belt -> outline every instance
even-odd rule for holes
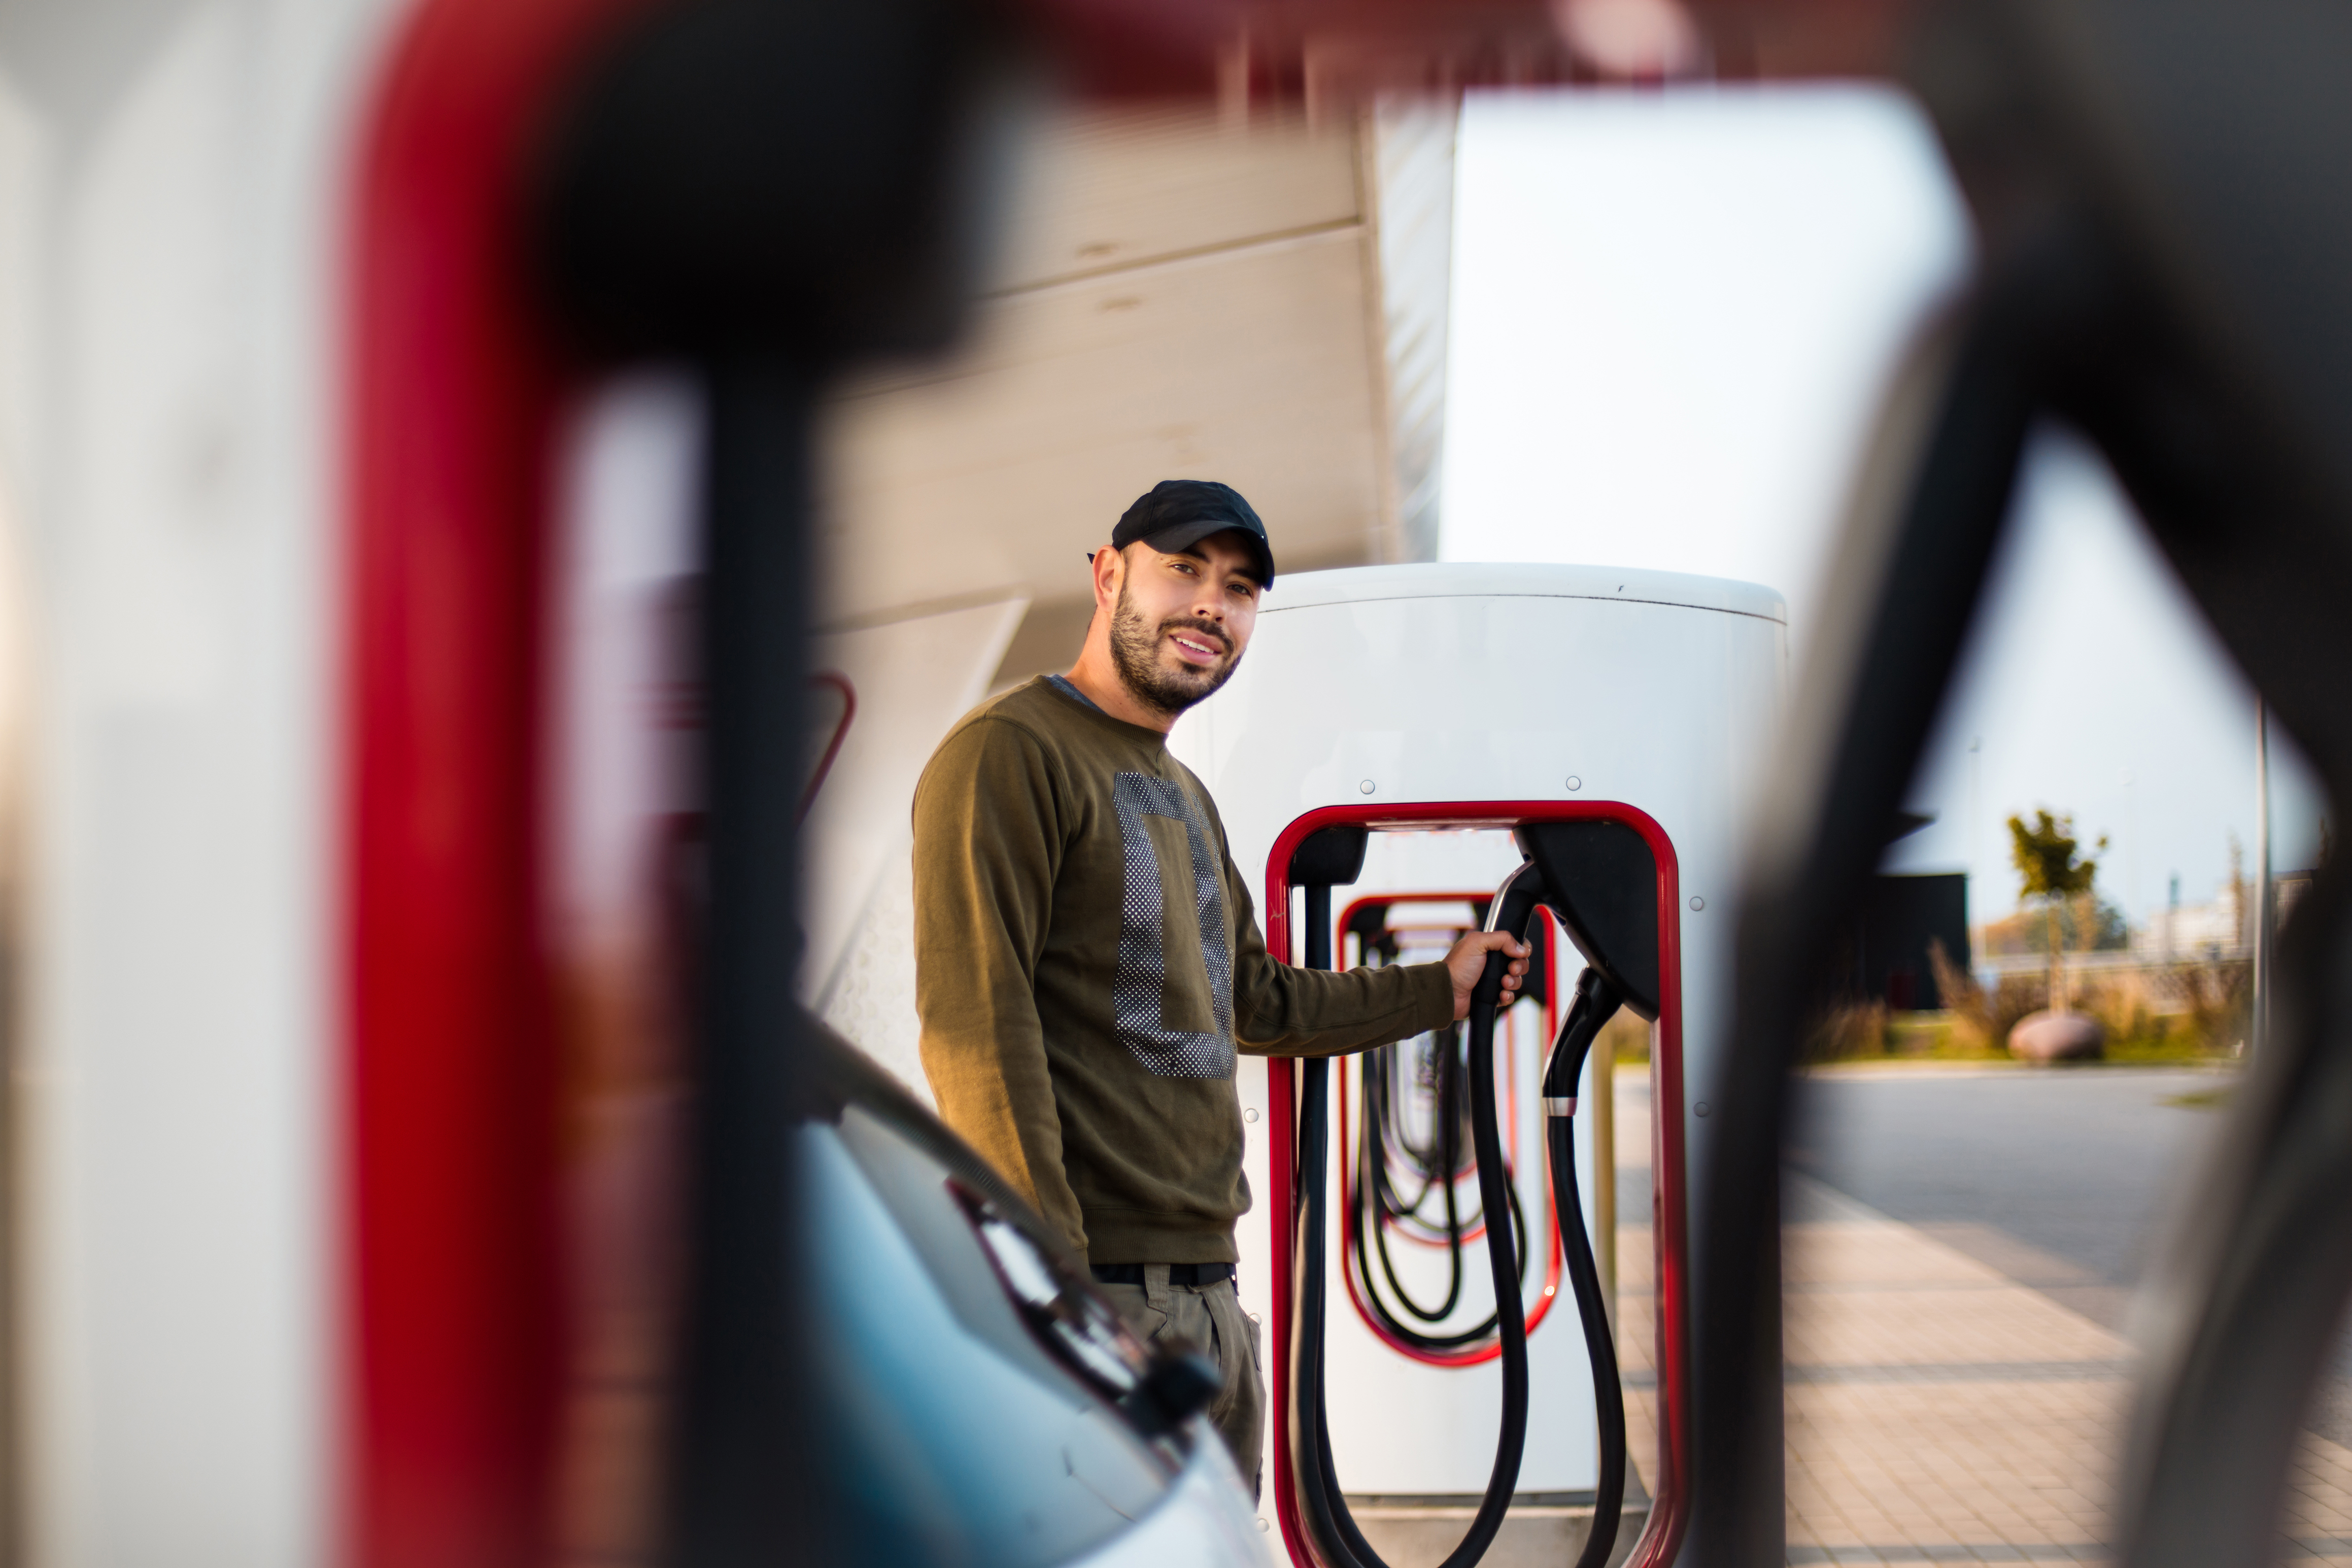
[[[1234,1277],[1234,1265],[1229,1262],[1168,1265],[1170,1285],[1199,1288],[1229,1280]],[[1093,1265],[1092,1275],[1097,1283],[1144,1286],[1146,1265],[1139,1264]]]

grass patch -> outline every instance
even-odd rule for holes
[[[2210,1064],[2235,1059],[2227,1048],[2217,1049],[2208,1045],[2203,1037],[2186,1026],[2170,1030],[2121,1037],[2110,1037],[2104,1054],[2107,1061],[2124,1063],[2183,1063]]]
[[[1851,1006],[1833,1010],[1817,1022],[1805,1058],[1808,1062],[2007,1062],[2014,1059],[2004,1045],[1988,1037],[1982,1023],[1959,1011],[1896,1013],[1880,1006]],[[2140,1013],[2120,1019],[2106,1019],[2109,1032],[2102,1060],[2115,1065],[2210,1065],[2232,1059],[2227,1048],[2215,1049],[2189,1021]]]
[[[2011,1059],[2006,1048],[1988,1045],[1980,1037],[1948,1012],[1889,1013],[1884,1031],[1884,1057],[1940,1062],[1970,1062]]]
[[[2217,1110],[2226,1108],[2234,1091],[2234,1085],[2224,1085],[2167,1097],[2160,1101],[2163,1105],[2195,1110]]]

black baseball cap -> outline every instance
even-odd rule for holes
[[[1140,541],[1161,552],[1173,554],[1203,538],[1226,531],[1235,531],[1251,555],[1260,588],[1271,587],[1276,572],[1265,526],[1250,504],[1234,489],[1221,482],[1192,479],[1161,480],[1132,504],[1121,517],[1111,538],[1115,549]]]

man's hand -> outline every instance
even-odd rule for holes
[[[1483,973],[1487,953],[1499,951],[1511,958],[1503,976],[1500,1008],[1507,1008],[1515,1001],[1528,965],[1528,945],[1502,931],[1479,931],[1464,935],[1450,950],[1444,961],[1452,978],[1454,995],[1454,1016],[1457,1021],[1466,1017],[1473,992]]]

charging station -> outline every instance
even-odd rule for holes
[[[1785,608],[1771,590],[1717,579],[1601,567],[1447,563],[1370,567],[1285,576],[1264,604],[1248,654],[1228,687],[1180,721],[1169,743],[1217,799],[1235,863],[1266,889],[1261,918],[1270,951],[1311,967],[1434,957],[1454,931],[1501,921],[1539,943],[1529,996],[1499,1016],[1474,1005],[1468,1049],[1444,1033],[1331,1064],[1244,1057],[1238,1076],[1254,1208],[1242,1224],[1241,1298],[1264,1325],[1269,1405],[1266,1499],[1293,1562],[1337,1568],[1376,1562],[1349,1520],[1346,1498],[1478,1505],[1469,1535],[1448,1563],[1475,1562],[1509,1501],[1606,1499],[1617,1365],[1596,1366],[1585,1344],[1612,1345],[1584,1258],[1578,1301],[1555,1311],[1593,1225],[1591,1119],[1572,1112],[1608,1087],[1574,1079],[1592,1037],[1621,1003],[1650,1020],[1656,1452],[1630,1456],[1650,1517],[1629,1561],[1651,1568],[1673,1561],[1689,1508],[1686,1174],[1716,1109],[1686,1098],[1721,1047],[1728,1016],[1733,855],[1740,816],[1759,783],[1786,674]],[[1475,1184],[1454,1119],[1484,1123]],[[1544,1080],[1556,1029],[1564,1059]]]

